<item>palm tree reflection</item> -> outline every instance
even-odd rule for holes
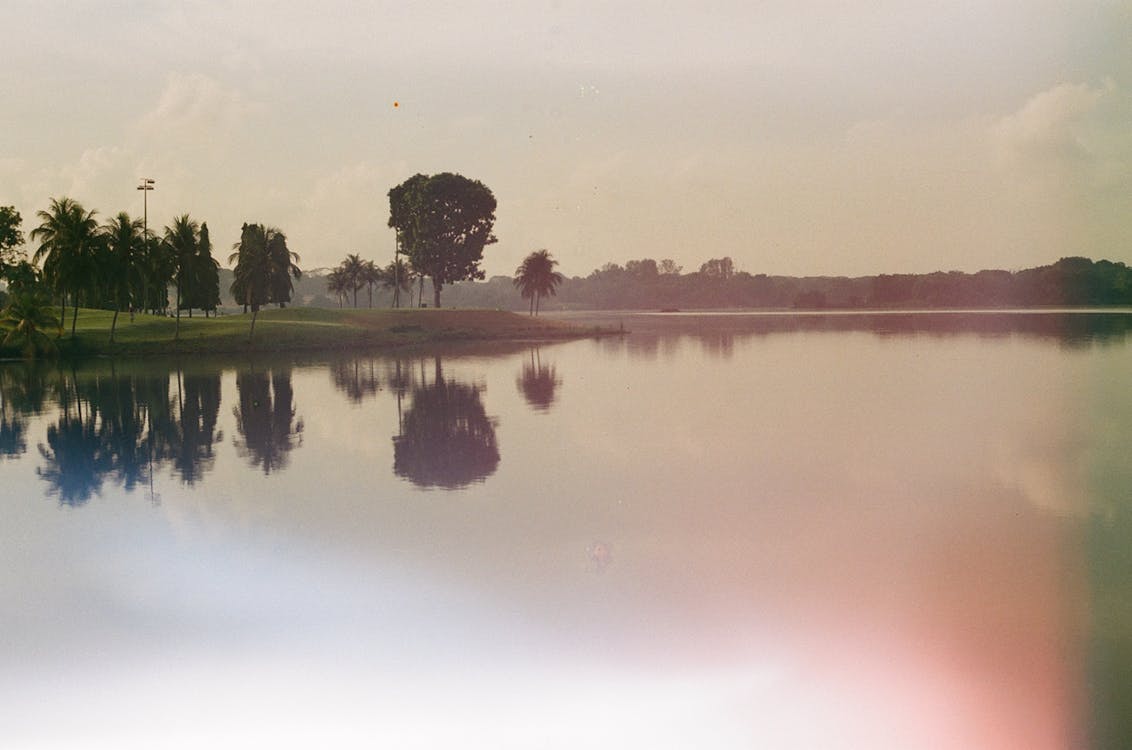
[[[368,396],[374,396],[380,389],[380,380],[377,374],[374,359],[369,359],[364,362],[360,357],[350,360],[340,360],[333,362],[330,366],[331,377],[336,388],[346,394],[350,401],[354,403],[360,403]]]
[[[185,375],[180,379],[178,395],[179,428],[175,434],[176,439],[172,446],[172,462],[182,481],[190,486],[195,484],[201,476],[212,468],[215,458],[213,446],[223,440],[223,433],[216,429],[220,403],[221,377],[218,373]]]
[[[45,366],[40,361],[7,366],[0,370],[0,458],[18,457],[27,451],[27,429],[30,416],[42,412],[51,392],[48,383]]]
[[[301,444],[302,420],[296,420],[290,368],[284,368],[267,373],[250,369],[237,373],[236,382],[239,403],[233,410],[241,439],[236,441],[237,450],[254,467],[261,467],[265,475],[285,468],[289,460],[289,451]]]
[[[434,382],[427,386],[422,372],[420,384],[412,390],[412,406],[404,413],[399,434],[394,439],[394,473],[419,486],[458,489],[483,480],[495,472],[500,459],[495,432],[495,422],[487,416],[480,398],[482,387],[457,382],[443,377],[440,358],[436,357]]]
[[[554,365],[542,365],[538,348],[534,346],[531,350],[530,362],[523,365],[522,371],[516,382],[519,389],[530,406],[539,411],[548,411],[554,400],[556,387],[562,384],[558,377]]]
[[[104,479],[111,466],[109,453],[98,437],[93,419],[85,419],[80,413],[66,413],[60,418],[58,423],[47,428],[46,445],[39,444],[39,452],[47,462],[46,466],[37,468],[37,474],[49,484],[48,494],[57,496],[61,504],[71,506],[82,506],[94,495],[100,492]]]

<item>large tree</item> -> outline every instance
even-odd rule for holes
[[[389,226],[396,230],[399,245],[415,269],[432,278],[435,308],[440,306],[441,290],[444,285],[463,280],[483,279],[485,275],[479,267],[485,245],[497,242],[492,233],[495,217],[496,201],[490,189],[480,182],[452,173],[442,173],[430,176],[417,174],[389,191],[390,211]]]
[[[95,260],[102,240],[94,210],[87,211],[82,205],[70,198],[51,199],[50,209],[36,212],[41,223],[29,233],[30,240],[40,242],[32,260],[37,263],[42,259],[45,280],[60,296],[65,304],[66,293],[71,292],[74,309],[72,319],[72,337],[75,331],[80,292],[90,290],[95,274]],[[65,319],[65,306],[61,315]]]
[[[555,294],[557,286],[564,281],[564,276],[553,269],[559,261],[552,259],[547,249],[540,249],[529,254],[517,269],[513,281],[515,287],[519,289],[524,299],[531,299],[530,315],[538,315],[538,304],[541,297]]]

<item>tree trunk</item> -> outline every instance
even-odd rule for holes
[[[72,327],[71,331],[72,339],[75,335],[75,329],[77,321],[78,301],[78,293],[76,292],[73,297],[73,306]]]
[[[112,322],[109,338],[109,343],[112,344],[114,343],[114,339],[116,324],[119,314],[119,306],[116,304],[113,317]]]
[[[541,297],[540,293],[536,289],[535,298],[535,315],[537,316],[539,312],[539,308],[540,298]]]
[[[176,319],[175,334],[174,341],[179,340],[180,307],[181,297],[181,287],[179,283],[177,284],[176,301]]]
[[[249,343],[251,342],[254,336],[254,329],[256,321],[258,314],[258,308],[253,311],[252,316],[251,326],[249,336]]]
[[[435,276],[433,277],[434,297],[434,308],[439,308],[440,306],[441,293],[442,283],[438,282]]]
[[[529,311],[529,316],[533,316],[534,312],[534,295],[532,294]]]

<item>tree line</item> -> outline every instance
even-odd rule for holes
[[[930,309],[1132,305],[1132,269],[1123,263],[1077,257],[1063,258],[1049,265],[1015,271],[991,270],[968,273],[955,271],[920,274],[885,274],[855,277],[799,277],[753,274],[738,269],[729,257],[706,260],[697,271],[685,273],[671,260],[638,259],[622,265],[609,262],[586,276],[564,279],[558,288],[554,309],[678,309],[749,308],[814,310],[839,309]],[[457,306],[520,309],[511,277],[495,276],[482,283],[464,283],[453,286],[448,298]]]
[[[208,318],[221,304],[219,262],[214,258],[208,225],[186,214],[176,217],[160,231],[148,230],[142,220],[122,211],[101,224],[95,211],[68,197],[52,198],[48,209],[36,213],[39,223],[28,232],[27,238],[35,247],[29,260],[23,249],[22,217],[12,206],[0,207],[0,275],[7,283],[6,323],[10,331],[5,344],[17,336],[29,347],[46,338],[46,329],[56,327],[61,335],[69,302],[71,310],[71,332],[74,336],[80,306],[114,311],[109,337],[113,343],[120,312],[176,316],[175,338],[179,338],[181,313],[200,309]],[[267,303],[283,306],[292,299],[293,279],[300,277],[299,256],[288,248],[285,235],[277,228],[245,223],[228,263],[236,263],[230,291],[239,302],[254,313]],[[53,300],[60,308],[57,320],[46,308]]]

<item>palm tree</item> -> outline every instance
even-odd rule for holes
[[[339,269],[348,283],[348,289],[352,290],[353,298],[353,307],[357,309],[357,292],[364,284],[363,276],[365,267],[365,262],[356,254],[348,254],[346,258],[339,264]]]
[[[103,258],[100,268],[103,274],[103,287],[108,293],[114,305],[114,314],[108,342],[113,343],[118,315],[124,303],[133,312],[132,290],[139,286],[136,282],[143,270],[141,261],[144,247],[143,234],[143,223],[141,219],[133,219],[125,212],[121,212],[101,228],[105,239]]]
[[[89,285],[93,273],[94,257],[97,253],[100,237],[94,210],[87,211],[78,202],[66,197],[51,200],[49,211],[38,210],[37,215],[42,222],[29,233],[29,239],[41,243],[33,256],[33,261],[38,263],[42,258],[45,277],[54,290],[59,293],[62,301],[61,319],[65,317],[65,300],[67,291],[71,290],[74,309],[72,321],[72,337],[75,331],[80,290]]]
[[[550,257],[549,251],[541,248],[527,256],[517,269],[513,282],[516,288],[520,289],[522,297],[531,299],[530,315],[538,315],[538,304],[541,297],[556,294],[556,287],[564,281],[565,277],[553,268],[559,263]]]
[[[200,230],[199,226],[187,213],[174,219],[173,224],[164,228],[164,243],[169,250],[173,265],[176,288],[176,298],[175,313],[176,317],[175,340],[179,338],[180,312],[183,298],[191,301],[193,296],[192,291],[194,287],[194,262],[197,256]]]
[[[62,335],[62,326],[53,313],[50,300],[46,295],[32,291],[21,291],[12,296],[7,306],[0,315],[0,326],[8,331],[1,343],[5,346],[20,345],[25,357],[33,359],[38,350],[48,353],[54,352],[56,348],[54,341],[44,332],[48,330],[54,331],[57,337]]]
[[[249,336],[249,341],[254,334],[254,327],[260,306],[267,303],[270,298],[271,265],[267,245],[268,239],[263,225],[246,223],[242,225],[241,239],[232,247],[235,251],[228,258],[229,263],[235,262],[234,279],[230,290],[235,298],[243,304],[246,313],[250,307],[253,314]]]
[[[168,307],[167,292],[167,284],[173,279],[174,271],[171,257],[168,247],[156,237],[152,230],[143,239],[139,260],[139,274],[136,280],[140,288],[134,290],[139,298],[138,306],[144,311],[155,313]]]
[[[300,259],[298,254],[289,250],[284,233],[275,227],[244,223],[240,241],[233,246],[235,251],[227,261],[236,263],[231,291],[235,298],[243,303],[246,311],[250,307],[253,314],[249,338],[254,334],[254,326],[261,306],[273,302],[283,307],[293,292],[292,279],[301,277],[301,271],[296,264]]]
[[[367,301],[369,309],[373,307],[373,287],[378,284],[382,283],[384,279],[384,270],[380,268],[371,260],[363,261],[362,270],[360,276],[360,280],[367,286]]]
[[[343,299],[347,294],[349,286],[349,282],[342,270],[339,268],[331,271],[327,277],[327,286],[328,292],[335,294],[337,300],[340,308],[343,306]]]
[[[402,259],[398,257],[386,267],[383,276],[383,287],[393,290],[393,303],[394,307],[400,308],[401,291],[411,292],[412,281],[409,270]]]
[[[297,279],[301,278],[302,273],[297,264],[301,259],[299,255],[288,248],[286,238],[282,231],[274,227],[268,227],[264,230],[267,238],[267,249],[269,268],[269,286],[271,297],[270,301],[277,303],[281,309],[290,301],[294,288],[292,279]]]

